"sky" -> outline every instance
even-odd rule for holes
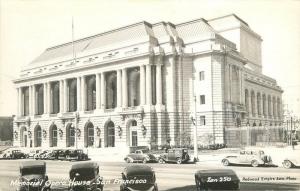
[[[22,66],[28,64],[38,56],[48,47],[72,41],[72,16],[74,21],[74,31],[75,39],[86,37],[131,24],[143,21],[154,23],[161,21],[171,22],[175,24],[199,18],[209,19],[234,13],[248,23],[252,30],[260,34],[263,40],[262,45],[262,55],[263,73],[275,79],[284,91],[283,102],[292,115],[300,116],[300,0],[216,0],[212,1],[200,0],[196,1],[172,0],[133,0],[121,1],[113,0],[107,1],[92,0],[0,0],[0,116],[9,116],[17,113],[17,92],[12,82],[20,73]]]

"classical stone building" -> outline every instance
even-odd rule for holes
[[[229,144],[236,139],[236,134],[226,130],[247,127],[280,124],[282,119],[281,99],[282,89],[277,85],[275,80],[262,74],[261,51],[261,37],[250,28],[245,22],[234,14],[210,20],[199,19],[175,25],[171,23],[162,22],[154,24],[142,22],[53,47],[47,49],[31,63],[23,68],[19,78],[14,81],[18,94],[18,113],[14,120],[14,145],[28,147],[98,147],[96,148],[137,146],[149,145],[153,147],[166,144],[177,145],[188,145],[192,143],[193,135],[193,113],[197,110],[196,121],[200,144],[225,143]]]

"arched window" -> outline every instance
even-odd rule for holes
[[[95,76],[90,76],[86,78],[87,90],[87,109],[88,111],[96,109],[96,83]]]
[[[59,100],[60,100],[59,97],[59,82],[55,82],[53,83],[52,84],[51,88],[52,92],[51,90],[52,96],[51,95],[52,99],[52,113],[55,114],[59,113],[60,108],[59,107],[59,103],[60,105]]]
[[[42,115],[44,112],[44,85],[42,84],[38,85],[36,87],[36,93],[37,107],[36,107],[37,109],[36,114],[38,115]]]
[[[84,134],[84,139],[85,139],[84,141],[85,147],[93,147],[94,145],[94,125],[90,122],[89,122],[85,125]]]
[[[117,105],[117,79],[116,72],[109,72],[111,73],[107,73],[105,77],[106,77],[106,108],[108,109],[115,108]]]
[[[34,130],[34,143],[35,147],[41,147],[42,139],[42,133],[41,126],[39,125],[37,125]]]
[[[110,123],[109,121],[105,128],[105,141],[106,147],[115,147],[115,129],[114,124],[111,120]]]
[[[77,81],[76,79],[73,79],[69,80],[69,111],[72,112],[76,111],[77,107]]]
[[[20,130],[20,145],[23,147],[27,147],[27,132],[26,134],[27,130],[25,126],[22,126]]]
[[[128,106],[136,106],[140,105],[140,73],[139,68],[132,68],[127,70],[128,78]]]
[[[73,124],[68,124],[66,130],[66,143],[67,147],[74,147],[75,145],[75,126],[74,128]]]
[[[56,147],[57,145],[57,126],[55,125],[51,125],[49,129],[49,143],[50,147]]]

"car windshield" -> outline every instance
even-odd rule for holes
[[[84,181],[91,180],[95,178],[94,173],[96,172],[94,172],[95,170],[91,168],[85,168],[81,169],[77,169],[71,170],[70,174],[70,178],[71,180],[75,179],[75,181]]]
[[[32,167],[30,168],[24,168],[21,170],[21,174],[22,176],[26,175],[39,174],[44,174],[45,172],[45,168],[43,167]]]

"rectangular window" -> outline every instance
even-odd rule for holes
[[[205,104],[205,95],[200,95],[200,102],[201,106],[203,104]]]
[[[206,125],[206,121],[205,116],[200,116],[200,125]]]
[[[28,116],[29,114],[29,89],[30,88],[26,87],[24,88],[23,89],[23,116]]]
[[[199,81],[203,81],[205,79],[205,75],[204,71],[200,71],[202,72],[199,72]]]

